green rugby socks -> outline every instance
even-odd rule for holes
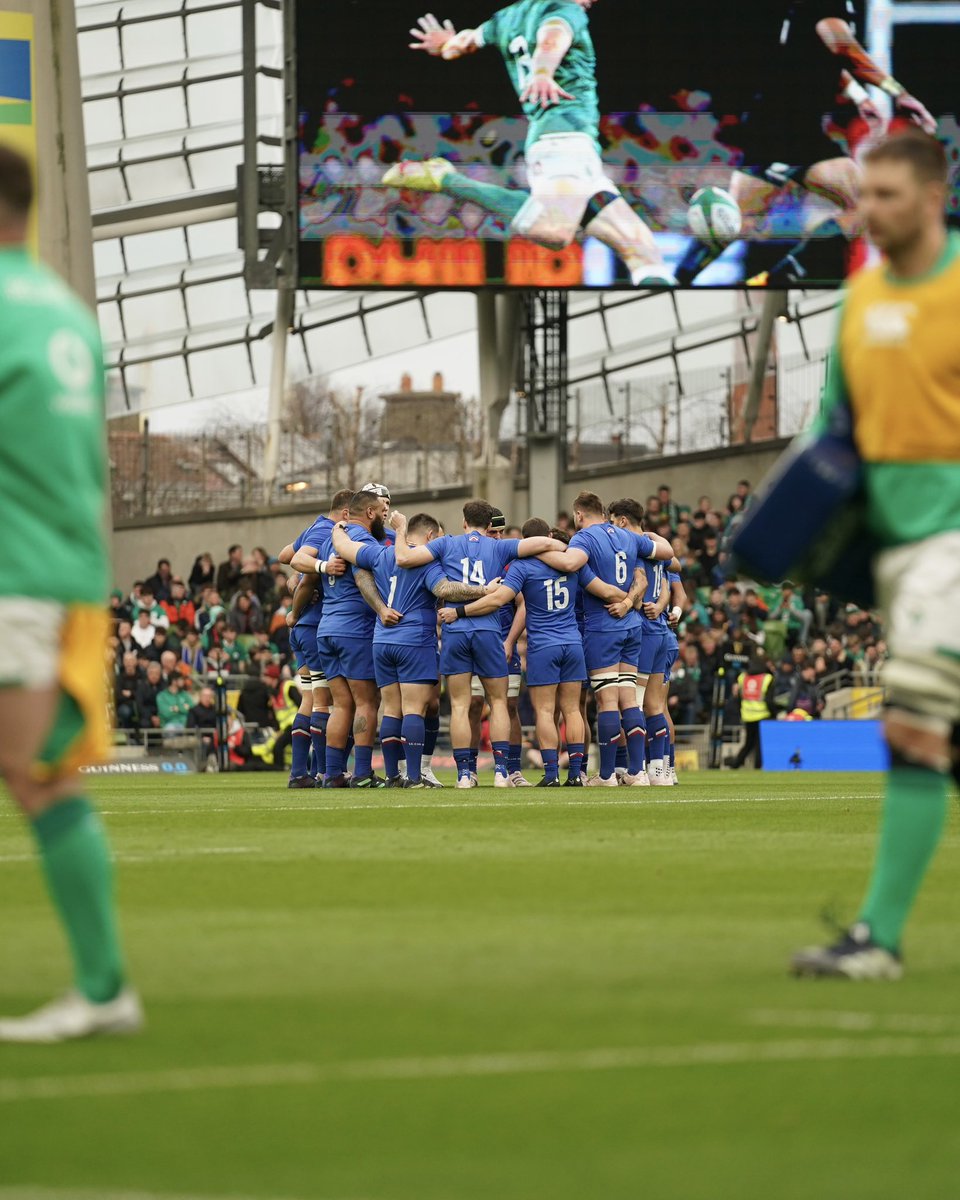
[[[100,1004],[114,999],[124,985],[124,971],[118,933],[113,892],[113,875],[109,847],[102,824],[86,798],[77,796],[58,803],[35,818],[32,823],[38,844],[48,888],[67,934],[74,963],[77,988],[90,1001]]]
[[[898,950],[903,929],[942,833],[947,809],[948,776],[933,770],[918,766],[895,765],[888,774],[879,846],[869,889],[859,919],[869,924],[874,942],[892,951]]]
[[[479,181],[457,172],[451,172],[444,177],[441,187],[444,192],[463,202],[470,202],[510,222],[529,199],[529,193]]]

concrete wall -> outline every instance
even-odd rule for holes
[[[168,558],[175,572],[188,575],[198,554],[209,551],[217,564],[224,560],[228,545],[238,542],[247,550],[260,544],[274,555],[315,519],[317,513],[312,507],[292,506],[281,510],[266,510],[256,513],[221,513],[154,520],[137,524],[127,522],[115,528],[113,534],[113,577],[118,586],[126,589],[136,580],[152,574],[158,558]],[[448,528],[459,529],[462,521],[462,506],[467,497],[464,493],[453,497],[423,496],[410,503],[404,501],[402,509],[409,517],[419,511],[428,511]]]
[[[163,518],[137,523],[124,521],[113,532],[114,579],[123,589],[152,573],[159,557],[169,558],[175,571],[188,574],[197,555],[209,550],[217,564],[225,558],[228,545],[238,541],[246,550],[260,544],[274,555],[318,515],[312,507],[293,505],[282,509]],[[702,493],[711,496],[715,505],[721,508],[738,480],[745,477],[756,485],[774,463],[785,443],[777,442],[755,449],[738,449],[679,457],[657,465],[627,464],[621,469],[601,467],[570,473],[562,487],[561,506],[569,509],[573,497],[583,488],[596,491],[606,502],[628,494],[642,501],[663,482],[669,483],[678,502],[694,504]],[[449,530],[460,530],[463,504],[470,493],[464,490],[397,498],[398,506],[409,516],[418,511],[429,511]],[[509,524],[521,524],[530,514],[526,481],[514,481],[512,500],[504,505]],[[552,521],[555,512],[536,514]]]

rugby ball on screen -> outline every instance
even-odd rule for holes
[[[742,225],[742,216],[737,203],[728,192],[718,187],[709,186],[700,189],[691,197],[688,209],[688,222],[690,230],[697,239],[717,250],[724,248],[739,237]]]

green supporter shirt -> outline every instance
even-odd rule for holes
[[[596,77],[596,60],[586,11],[571,0],[520,0],[500,10],[480,27],[483,45],[495,46],[503,56],[512,83],[519,98],[529,81],[540,28],[547,22],[561,22],[569,28],[573,39],[571,46],[555,73],[555,81],[574,98],[570,100],[563,99],[546,109],[528,102],[522,105],[529,124],[526,144],[528,148],[546,134],[582,132],[591,138],[599,151],[599,106]]]
[[[63,603],[103,604],[108,591],[108,561],[105,533],[107,462],[105,442],[105,377],[101,343],[95,317],[53,272],[35,262],[23,247],[0,248],[0,513],[0,595],[37,597]]]
[[[183,691],[173,692],[165,688],[157,694],[157,707],[161,728],[173,728],[185,726],[188,713],[196,702],[188,693]]]

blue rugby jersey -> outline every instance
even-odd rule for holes
[[[376,619],[373,639],[374,643],[386,642],[437,647],[437,601],[432,588],[446,579],[439,563],[433,562],[421,567],[402,569],[397,567],[394,546],[364,546],[358,553],[357,565],[373,572],[379,595],[388,606],[403,614],[402,620],[396,626],[386,626]]]

